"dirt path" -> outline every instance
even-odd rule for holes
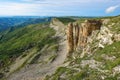
[[[37,49],[33,48],[35,49],[32,49],[27,52],[24,53],[26,54],[30,54],[28,55],[23,58],[21,58],[21,56],[18,58],[16,60],[13,65],[10,66],[9,69],[10,67],[9,73],[6,74],[6,76],[9,76],[9,74],[13,73],[13,72],[22,67],[25,63],[25,61],[26,63],[28,59],[29,59],[36,53]]]

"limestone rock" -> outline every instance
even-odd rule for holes
[[[68,23],[67,34],[68,46],[68,53],[72,52],[74,48],[73,33],[73,24],[71,22],[69,25]]]
[[[67,33],[66,31],[67,35],[68,47],[68,53],[72,52],[73,51],[78,49],[79,48],[83,50],[84,50],[85,46],[86,46],[88,41],[88,37],[91,36],[92,32],[96,30],[100,30],[102,24],[101,20],[86,20],[85,22],[80,24],[76,23],[69,23],[67,29]]]
[[[119,65],[113,68],[113,75],[118,74],[120,73],[120,65]]]
[[[84,60],[80,62],[82,63],[80,64],[82,68],[83,67],[84,67],[88,65],[89,67],[94,69],[98,69],[98,67],[103,67],[101,66],[102,64],[103,63],[93,60]]]
[[[109,19],[104,19],[103,22],[103,24],[109,24],[107,23],[111,20]]]
[[[100,42],[98,43],[102,45],[108,44],[112,44],[113,42],[112,38],[113,36],[113,35],[107,27],[103,26],[102,26],[100,31],[96,39]],[[102,47],[100,45],[97,47]]]
[[[113,38],[114,41],[120,41],[120,34],[115,34]]]

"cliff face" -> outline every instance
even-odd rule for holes
[[[69,23],[67,29],[67,34],[68,48],[68,53],[71,53],[79,48],[83,49],[87,44],[88,40],[88,36],[91,36],[92,32],[96,30],[100,30],[102,23],[102,21],[100,20],[86,20],[85,22],[80,24],[76,23]]]

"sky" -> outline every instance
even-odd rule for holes
[[[113,16],[120,15],[120,0],[0,0],[0,16]]]

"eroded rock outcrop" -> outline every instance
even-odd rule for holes
[[[68,53],[70,53],[78,48],[79,48],[83,49],[87,44],[88,38],[87,40],[88,36],[91,36],[92,32],[96,30],[100,30],[102,23],[102,21],[100,20],[86,20],[85,22],[80,24],[76,23],[69,23],[67,29],[67,34],[68,48]]]

